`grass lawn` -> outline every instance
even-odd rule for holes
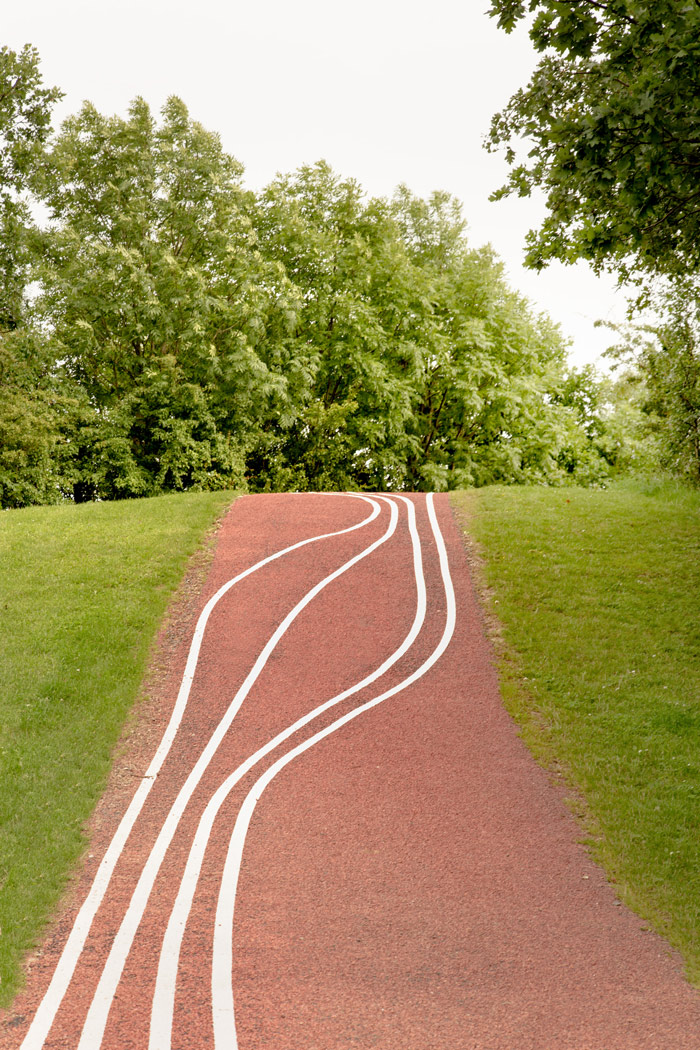
[[[496,487],[454,495],[454,502],[482,552],[490,608],[502,625],[502,638],[497,641],[505,702],[523,729],[524,738],[543,762],[560,768],[577,792],[591,847],[623,899],[683,953],[691,981],[700,984],[700,493],[665,485],[623,482],[604,490]]]
[[[67,877],[84,847],[84,826],[105,783],[112,752],[130,708],[138,694],[156,630],[187,563],[210,526],[232,500],[233,493],[189,494],[123,502],[35,508],[0,513],[0,780],[0,1005],[8,1005],[18,986],[21,957],[35,942],[66,884]]]

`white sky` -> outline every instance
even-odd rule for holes
[[[578,364],[595,361],[612,340],[606,330],[593,328],[595,319],[623,320],[624,296],[615,292],[612,278],[597,279],[587,266],[565,267],[555,264],[539,275],[521,268],[525,232],[544,214],[541,201],[519,198],[491,204],[487,196],[505,180],[505,162],[481,147],[491,116],[527,78],[536,61],[525,33],[503,34],[485,13],[489,0],[358,0],[343,6],[330,0],[149,0],[24,0],[3,6],[1,43],[17,49],[28,41],[39,49],[45,83],[58,85],[67,95],[56,114],[61,119],[89,98],[102,111],[124,113],[131,98],[141,94],[156,111],[171,93],[182,97],[194,118],[220,134],[225,148],[245,165],[247,185],[259,189],[276,174],[324,158],[343,176],[356,178],[371,195],[389,195],[400,181],[422,196],[442,188],[462,199],[473,245],[490,241],[506,265],[510,283],[554,319],[573,342],[572,359]]]

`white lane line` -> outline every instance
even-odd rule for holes
[[[306,545],[345,534],[364,527],[378,516],[381,507],[376,502],[358,494],[348,494],[369,503],[372,509],[369,515],[356,524],[338,531],[315,536],[296,543],[261,560],[225,583],[207,602],[198,618],[176,702],[160,743],[141,783],[120,823],[107,851],[100,864],[89,892],[78,913],[47,990],[19,1050],[41,1050],[71,980],[95,916],[101,904],[121,853],[174,740],[185,711],[207,622],[215,606],[230,589],[248,576],[275,560]]]
[[[407,505],[408,525],[412,543],[413,563],[417,595],[415,616],[408,634],[399,647],[375,670],[359,682],[315,708],[282,731],[242,763],[220,786],[211,798],[201,817],[162,944],[152,1005],[149,1050],[170,1050],[171,1046],[174,1003],[181,946],[212,828],[219,810],[234,787],[257,763],[295,733],[330,708],[371,684],[380,677],[406,653],[418,636],[424,621],[426,609],[426,589],[423,571],[420,539],[416,525],[414,504],[406,497],[398,496]]]
[[[390,503],[390,523],[381,537],[310,589],[278,626],[264,647],[179,792],[161,829],[141,874],[118,932],[114,939],[89,1009],[77,1050],[96,1050],[101,1045],[108,1015],[123,969],[163,860],[190,799],[244,700],[265,666],[272,652],[295,618],[325,587],[370,554],[390,538],[396,527],[398,512],[395,504]]]
[[[236,892],[246,835],[255,807],[265,789],[278,773],[295,758],[357,717],[408,687],[420,678],[434,665],[444,652],[452,637],[456,620],[456,605],[445,545],[435,514],[433,497],[431,492],[426,498],[429,517],[438,551],[447,607],[445,628],[440,641],[433,652],[416,671],[395,686],[340,718],[287,753],[270,766],[251,788],[239,812],[232,835],[223,871],[215,921],[212,967],[212,1015],[214,1031],[215,1050],[238,1050],[232,982],[233,958],[233,928]]]

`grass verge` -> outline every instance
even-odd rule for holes
[[[0,512],[0,667],[0,1006],[8,1006],[19,983],[21,958],[34,944],[61,895],[68,876],[83,849],[85,824],[106,782],[112,753],[128,712],[138,694],[156,631],[188,561],[210,526],[232,500],[232,493],[215,492],[166,496],[153,499]]]
[[[700,493],[665,485],[623,482],[604,490],[496,487],[454,495],[453,501],[483,557],[487,607],[502,627],[496,641],[504,698],[539,760],[558,767],[577,791],[590,846],[624,901],[645,918],[684,955],[689,979],[700,985],[700,866],[698,859],[700,817]]]

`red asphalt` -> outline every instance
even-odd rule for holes
[[[460,536],[445,495],[434,500],[456,598],[456,629],[446,650],[422,678],[329,735],[283,768],[258,801],[246,840],[236,898],[232,979],[238,1047],[242,1050],[699,1050],[700,996],[683,978],[679,957],[623,905],[578,841],[580,830],[547,775],[534,763],[503,707]],[[162,938],[201,812],[218,786],[246,757],[299,717],[374,671],[402,643],[413,622],[417,599],[406,505],[397,499],[400,521],[392,538],[321,590],[284,633],[239,711],[186,808],[156,881],[111,1006],[102,1042],[85,1050],[148,1050],[152,998]],[[308,590],[384,534],[390,519],[385,501],[378,518],[356,531],[317,541],[273,561],[232,588],[211,613],[184,719],[114,873],[66,992],[40,1047],[76,1050],[100,974],[145,860],[181,785],[271,634]],[[425,496],[412,496],[421,542],[427,592],[426,620],[412,648],[378,680],[342,702],[282,744],[236,786],[216,816],[182,946],[173,1020],[171,1050],[225,1050],[214,1042],[211,996],[212,936],[223,862],[241,802],[264,769],[301,741],[410,675],[434,651],[446,626],[446,595]],[[368,516],[370,504],[345,495],[286,494],[242,497],[221,526],[214,560],[196,612],[226,581],[262,558],[303,539],[349,527]],[[30,969],[26,989],[0,1021],[0,1050],[32,1050],[30,1024],[49,985],[76,913],[129,797],[107,800],[77,889]],[[167,683],[173,702],[187,657],[189,636],[174,654]],[[154,751],[170,712],[152,727]]]

